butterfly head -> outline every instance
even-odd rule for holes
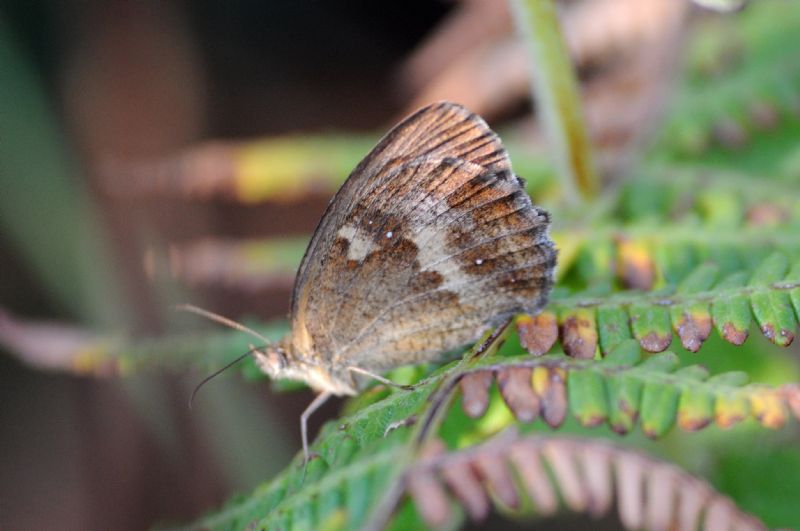
[[[253,352],[257,366],[272,379],[286,378],[291,366],[288,349],[287,351],[282,341],[278,343],[272,343]]]
[[[337,371],[333,368],[319,363],[311,357],[302,354],[298,354],[294,347],[290,337],[286,337],[281,341],[253,351],[256,363],[260,369],[272,379],[286,379],[304,382],[317,392],[327,391],[337,395],[353,395],[356,391],[355,384],[349,371]]]

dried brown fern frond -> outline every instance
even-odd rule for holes
[[[669,530],[722,529],[753,530],[766,529],[762,522],[741,510],[728,498],[718,492],[703,479],[693,476],[673,465],[604,441],[562,437],[522,436],[511,430],[496,438],[466,450],[446,453],[442,442],[434,439],[425,450],[425,455],[406,475],[406,485],[419,513],[428,524],[435,527],[443,526],[454,517],[451,499],[455,499],[473,520],[483,520],[488,514],[492,506],[516,516],[551,516],[561,508],[598,517],[615,510],[625,529]]]

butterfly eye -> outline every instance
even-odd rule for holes
[[[280,365],[282,369],[287,367],[289,364],[288,359],[285,352],[283,350],[279,350],[278,353],[278,357]]]

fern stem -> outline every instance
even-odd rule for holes
[[[573,204],[595,198],[599,189],[598,177],[593,162],[589,140],[582,111],[577,81],[558,21],[553,0],[513,0],[511,4],[518,30],[522,35],[530,56],[533,98],[537,103],[558,171],[565,200]]]

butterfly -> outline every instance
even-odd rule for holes
[[[257,365],[271,377],[301,380],[320,393],[300,417],[304,456],[308,459],[307,418],[332,395],[356,395],[366,376],[390,384],[380,373],[399,366],[434,360],[445,352],[474,343],[483,333],[517,313],[539,313],[546,303],[553,283],[557,252],[549,236],[550,217],[546,211],[533,205],[522,180],[513,173],[510,160],[500,140],[483,119],[455,103],[441,102],[422,108],[391,129],[353,171],[330,202],[301,261],[291,302],[291,333],[278,343],[270,344],[254,352]],[[251,333],[255,332],[212,313],[191,307],[185,308]]]

